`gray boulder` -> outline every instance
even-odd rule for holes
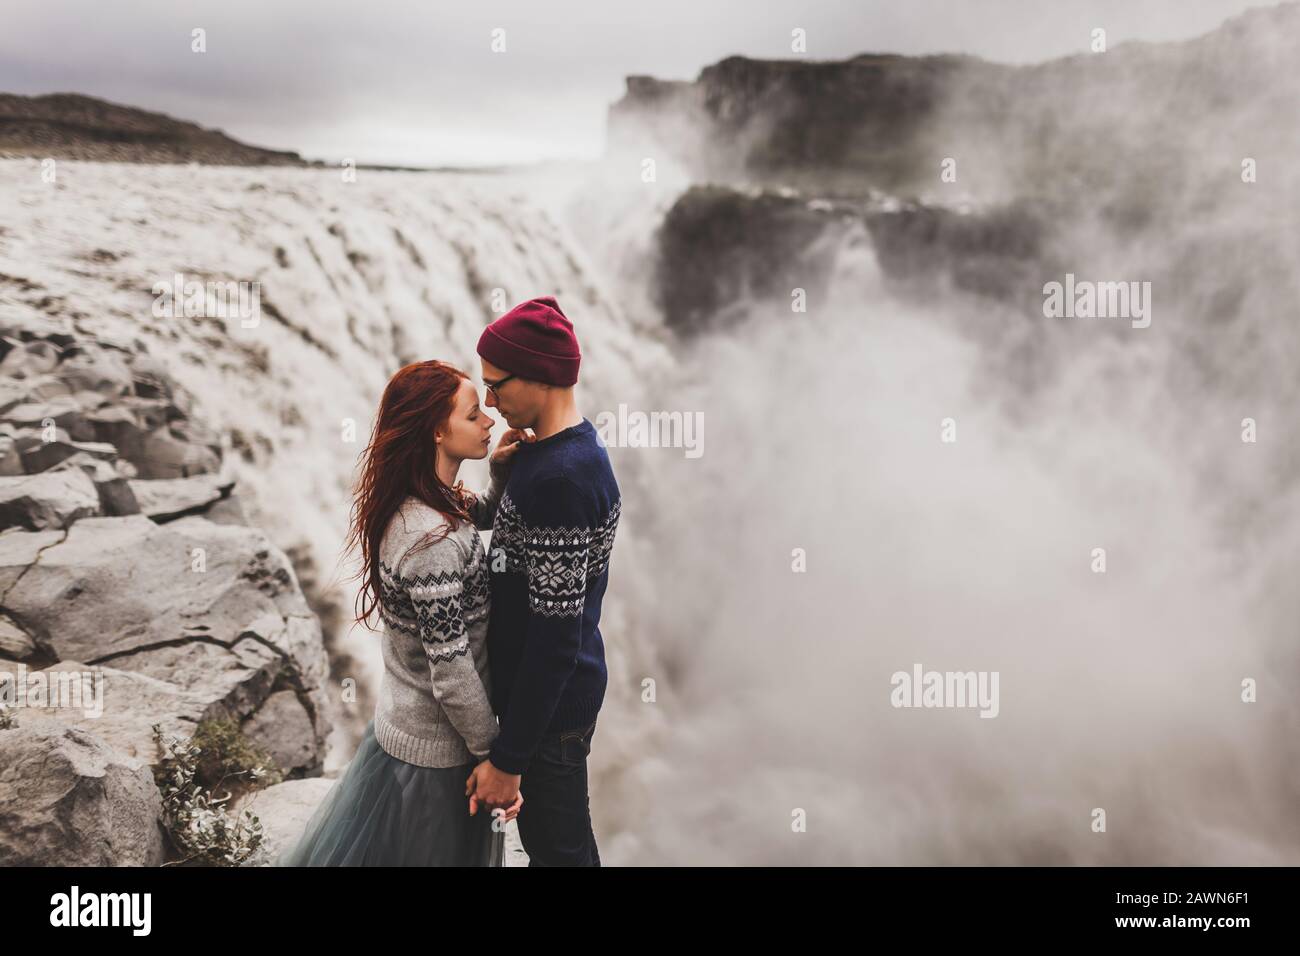
[[[36,654],[37,648],[30,635],[6,614],[0,611],[0,660],[0,665],[6,660],[18,662],[27,660]]]
[[[17,527],[34,531],[65,528],[79,519],[97,514],[99,510],[99,497],[94,482],[80,469],[69,469],[22,476],[0,476],[0,530]]]
[[[167,479],[138,479],[129,481],[129,486],[140,512],[156,521],[167,521],[188,514],[203,512],[210,506],[230,493],[236,483],[233,479],[213,474],[203,474],[185,478]]]
[[[308,607],[290,560],[248,523],[231,479],[221,473],[221,436],[191,417],[192,399],[173,383],[163,363],[132,346],[82,339],[53,327],[13,330],[0,321],[0,684],[22,679],[26,688],[48,690],[14,710],[15,724],[0,731],[0,864],[158,865],[169,850],[162,828],[162,803],[150,770],[164,758],[153,728],[187,742],[207,720],[230,720],[287,775],[319,773],[329,733],[328,662],[318,620]]]
[[[18,709],[19,719],[25,714],[38,713],[94,736],[118,753],[156,766],[163,755],[153,737],[152,725],[159,724],[165,733],[188,741],[200,721],[228,715],[224,707],[201,687],[188,688],[136,671],[66,660],[47,667],[29,667],[23,672],[14,664],[2,668],[20,680],[25,674],[29,687],[37,679],[50,689],[45,705]]]
[[[58,541],[20,542],[17,534],[0,536],[0,585],[11,578],[0,603],[29,629],[33,640],[58,660],[75,660],[148,675],[202,699],[204,715],[223,713],[241,721],[261,707],[274,690],[293,690],[309,718],[312,734],[304,743],[310,754],[306,766],[323,761],[328,724],[326,691],[328,664],[317,618],[309,609],[289,560],[258,531],[241,525],[220,525],[192,515],[159,525],[143,515],[81,518]],[[15,576],[12,563],[26,558],[28,566]],[[139,706],[145,713],[158,713],[156,706]]]
[[[120,461],[111,462],[78,452],[54,466],[54,469],[79,468],[90,478],[94,485],[99,498],[99,514],[107,516],[122,516],[140,513],[141,509],[130,484],[130,475],[134,474],[134,467],[128,463]]]
[[[71,395],[62,395],[46,400],[24,402],[5,411],[6,419],[18,426],[44,428],[50,421],[59,427],[66,428],[72,423],[80,419],[84,411],[79,401]]]
[[[300,837],[306,825],[335,782],[335,778],[315,777],[292,780],[239,796],[231,801],[231,815],[239,817],[246,809],[257,816],[263,830],[263,847],[265,851],[265,862],[270,862]]]
[[[79,453],[106,461],[114,461],[117,457],[117,450],[112,444],[96,442],[82,442],[64,439],[45,441],[35,431],[26,431],[14,440],[22,456],[24,471],[29,474],[44,471]]]
[[[11,529],[0,534],[0,606],[3,606],[4,594],[22,577],[44,549],[62,540],[67,532],[60,530],[52,530],[37,532],[28,532],[17,529]]]
[[[256,712],[241,726],[241,732],[255,745],[270,755],[278,767],[287,773],[302,769],[309,769],[318,764],[318,755],[310,745],[314,732],[312,717],[295,692],[287,689],[270,695]]]
[[[0,730],[0,846],[0,864],[12,866],[158,866],[165,858],[165,837],[161,826],[162,800],[148,763],[120,754],[96,736],[31,709],[20,709],[15,726]]]

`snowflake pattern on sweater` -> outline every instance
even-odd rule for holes
[[[501,499],[493,534],[493,554],[502,556],[496,569],[527,574],[530,611],[549,617],[571,617],[581,615],[585,601],[587,580],[603,573],[609,563],[621,510],[621,502],[616,501],[604,521],[593,528],[573,526],[528,526],[508,494]]]
[[[493,676],[492,698],[502,727],[489,756],[495,766],[510,773],[524,773],[545,734],[590,727],[600,710],[608,680],[604,643],[599,625],[614,541],[622,510],[620,493],[607,454],[591,422],[584,418],[581,423],[520,447],[496,511],[489,556],[492,610],[487,636]]]
[[[375,713],[375,736],[381,747],[395,757],[420,766],[447,767],[485,756],[499,730],[490,700],[491,684],[486,640],[490,614],[491,587],[486,554],[478,531],[490,526],[505,478],[496,474],[492,484],[471,509],[473,520],[451,529],[436,510],[412,497],[407,499],[387,527],[377,557],[380,585],[378,609],[384,626],[383,647],[384,671]]]
[[[490,580],[481,538],[474,534],[464,571],[458,568],[420,570],[418,564],[411,574],[404,576],[380,561],[382,592],[381,615],[387,625],[423,642],[431,665],[468,653],[467,627],[487,617],[490,604]]]

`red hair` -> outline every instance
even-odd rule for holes
[[[366,580],[358,598],[362,608],[355,622],[366,624],[377,608],[382,591],[378,567],[380,547],[387,525],[409,495],[439,511],[447,520],[449,528],[429,542],[438,541],[461,522],[471,520],[468,508],[473,500],[458,481],[454,487],[447,486],[437,475],[435,431],[444,426],[450,417],[461,381],[469,376],[447,363],[431,360],[406,365],[393,375],[384,390],[370,442],[364,452],[360,478],[356,486],[347,549],[360,544],[363,564],[358,574]]]

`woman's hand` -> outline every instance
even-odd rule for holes
[[[520,443],[536,441],[536,436],[523,429],[510,428],[506,431],[500,439],[490,458],[490,467],[495,470],[504,470],[509,468]]]

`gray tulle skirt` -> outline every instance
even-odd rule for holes
[[[447,768],[427,768],[406,763],[385,752],[377,743],[372,718],[351,762],[322,800],[299,837],[273,860],[272,866],[503,866],[505,833],[493,828],[491,813],[482,807],[471,817],[464,784],[476,763]]]

